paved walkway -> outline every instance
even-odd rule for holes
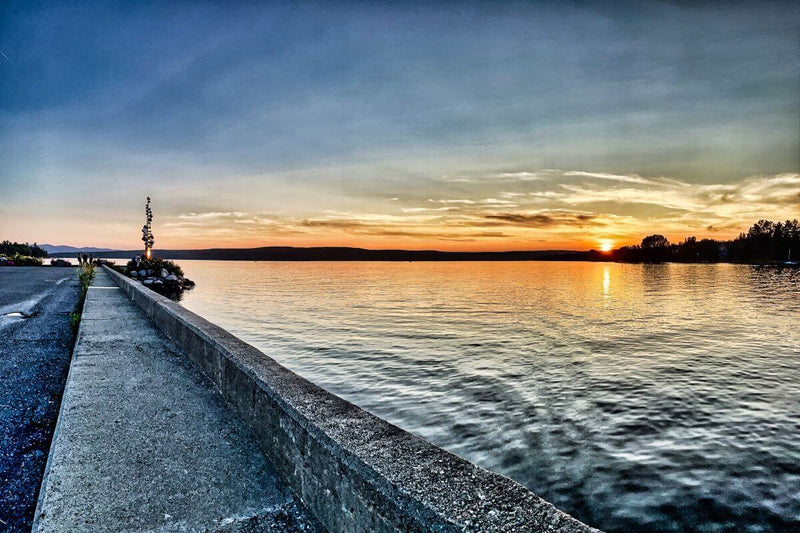
[[[201,373],[185,358],[175,352],[170,342],[125,295],[103,271],[99,272],[88,294],[37,513],[34,530],[42,532],[121,531],[317,531],[317,526],[283,484],[278,481],[253,439]]]
[[[26,532],[30,530],[36,503],[36,497],[42,478],[69,364],[73,335],[69,322],[69,314],[78,302],[79,288],[75,268],[27,267],[0,267],[0,532]]]

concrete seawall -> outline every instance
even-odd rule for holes
[[[250,430],[275,471],[323,526],[332,531],[364,532],[413,531],[504,531],[597,532],[547,503],[516,482],[476,466],[373,415],[307,381],[228,332],[105,266],[110,277],[180,349],[204,371]]]
[[[202,372],[154,325],[105,272],[98,272],[87,294],[66,385],[33,526],[34,533],[145,532],[187,532],[250,533],[265,531],[319,533],[323,530],[269,464],[250,430],[231,412],[227,402]]]

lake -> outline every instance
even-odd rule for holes
[[[179,261],[197,287],[183,295],[184,306],[231,331],[297,373],[389,421],[486,468],[507,475],[579,519],[607,531],[790,531],[800,525],[800,270],[717,264],[615,264],[571,262],[341,263]]]

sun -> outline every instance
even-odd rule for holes
[[[601,251],[605,253],[610,252],[613,248],[613,242],[609,240],[602,240],[600,241],[599,242],[599,247]]]

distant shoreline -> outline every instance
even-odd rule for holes
[[[266,261],[291,261],[302,262],[325,261],[394,262],[424,261],[432,262],[503,261],[578,261],[641,264],[661,263],[707,264],[711,263],[765,265],[782,265],[782,262],[770,261],[701,260],[695,261],[668,260],[664,261],[641,261],[623,260],[613,254],[596,251],[572,251],[558,250],[536,251],[474,252],[463,252],[400,250],[374,250],[358,248],[336,247],[314,247],[310,248],[288,247],[263,247],[244,249],[226,248],[191,250],[154,250],[155,255],[163,259],[176,260]],[[141,250],[117,250],[91,253],[94,258],[128,258],[141,253]],[[50,253],[51,258],[68,258],[76,256],[75,252]]]
[[[603,254],[597,252],[571,251],[559,250],[537,251],[471,252],[453,252],[430,250],[378,250],[344,247],[262,247],[258,248],[224,248],[189,250],[154,250],[155,255],[164,259],[177,260],[190,260],[194,259],[211,260],[276,261],[485,261],[558,260],[590,260]],[[132,257],[142,250],[113,250],[92,253],[93,258],[109,258]],[[50,253],[50,257],[74,257],[77,252]]]

